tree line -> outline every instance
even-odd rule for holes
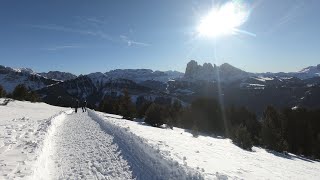
[[[7,93],[3,87],[4,86],[0,85],[0,98],[7,97],[5,98],[10,98],[18,100],[22,100],[34,102],[39,102],[40,100],[40,99],[36,92],[29,89],[23,84],[18,84],[14,89],[12,93]]]

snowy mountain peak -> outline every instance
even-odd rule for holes
[[[97,88],[110,81],[112,79],[110,78],[105,74],[100,72],[94,72],[96,73],[91,73],[87,75],[86,76],[90,78],[93,83],[94,83]]]
[[[307,67],[296,73],[294,73],[296,77],[300,78],[301,79],[306,79],[314,77],[320,77],[320,64],[316,65],[318,66],[311,66]]]
[[[4,87],[7,92],[12,92],[17,85],[19,84],[23,84],[28,87],[28,88],[33,90],[42,88],[47,86],[53,84],[57,83],[57,81],[45,78],[40,75],[39,75],[29,68],[24,68],[14,69],[9,67],[1,66],[0,64],[0,84]]]
[[[67,72],[55,71],[50,71],[46,73],[45,72],[41,73],[38,74],[49,79],[52,79],[64,81],[74,79],[78,76],[75,75]]]
[[[13,69],[14,71],[23,73],[28,74],[35,74],[37,73],[30,68],[16,68],[18,69]]]

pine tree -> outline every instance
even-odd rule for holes
[[[154,103],[150,105],[150,106],[146,112],[145,121],[146,123],[151,125],[152,126],[159,127],[165,123],[165,121],[163,115],[164,112],[163,107]]]
[[[33,102],[39,102],[40,100],[40,99],[37,93],[33,91],[32,91],[28,93],[26,98],[25,99],[25,100]]]
[[[268,106],[263,115],[263,120],[261,134],[262,139],[263,143],[267,148],[278,151],[282,151],[287,150],[287,143],[282,135],[281,130],[281,117],[280,115],[274,107],[270,106]]]
[[[251,150],[253,145],[252,143],[251,136],[247,129],[244,125],[240,125],[240,126],[236,128],[234,133],[235,135],[234,139],[233,140],[236,144],[242,148],[247,150]]]
[[[6,96],[6,92],[2,85],[0,85],[0,98],[5,97]]]
[[[13,98],[14,99],[21,100],[25,100],[28,95],[28,91],[25,85],[24,84],[20,84],[16,86],[12,94]]]
[[[133,119],[135,114],[135,107],[132,102],[127,90],[125,89],[123,92],[123,97],[121,97],[119,105],[119,110],[121,115],[126,119]]]

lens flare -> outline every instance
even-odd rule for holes
[[[211,37],[216,37],[220,36],[233,34],[237,32],[237,27],[241,26],[244,22],[245,23],[248,18],[249,14],[249,12],[245,6],[245,5],[239,2],[229,2],[219,7],[216,7],[211,10],[208,15],[202,18],[198,27],[197,28],[198,33],[202,36]]]

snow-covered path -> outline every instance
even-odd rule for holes
[[[125,128],[119,128],[111,124],[109,124],[98,116],[93,110],[88,113],[65,113],[54,120],[48,133],[43,150],[39,157],[32,179],[127,179],[141,179],[145,180],[154,179],[202,179],[202,177],[191,169],[179,165],[176,162],[162,157],[158,150],[154,149],[138,138],[128,133]]]
[[[102,130],[99,124],[89,117],[87,113],[74,113],[66,116],[66,117],[60,125],[56,127],[56,131],[52,138],[51,154],[49,155],[48,170],[51,179],[132,179],[132,175],[127,162],[122,157],[118,149],[117,145],[113,143],[113,137]]]

